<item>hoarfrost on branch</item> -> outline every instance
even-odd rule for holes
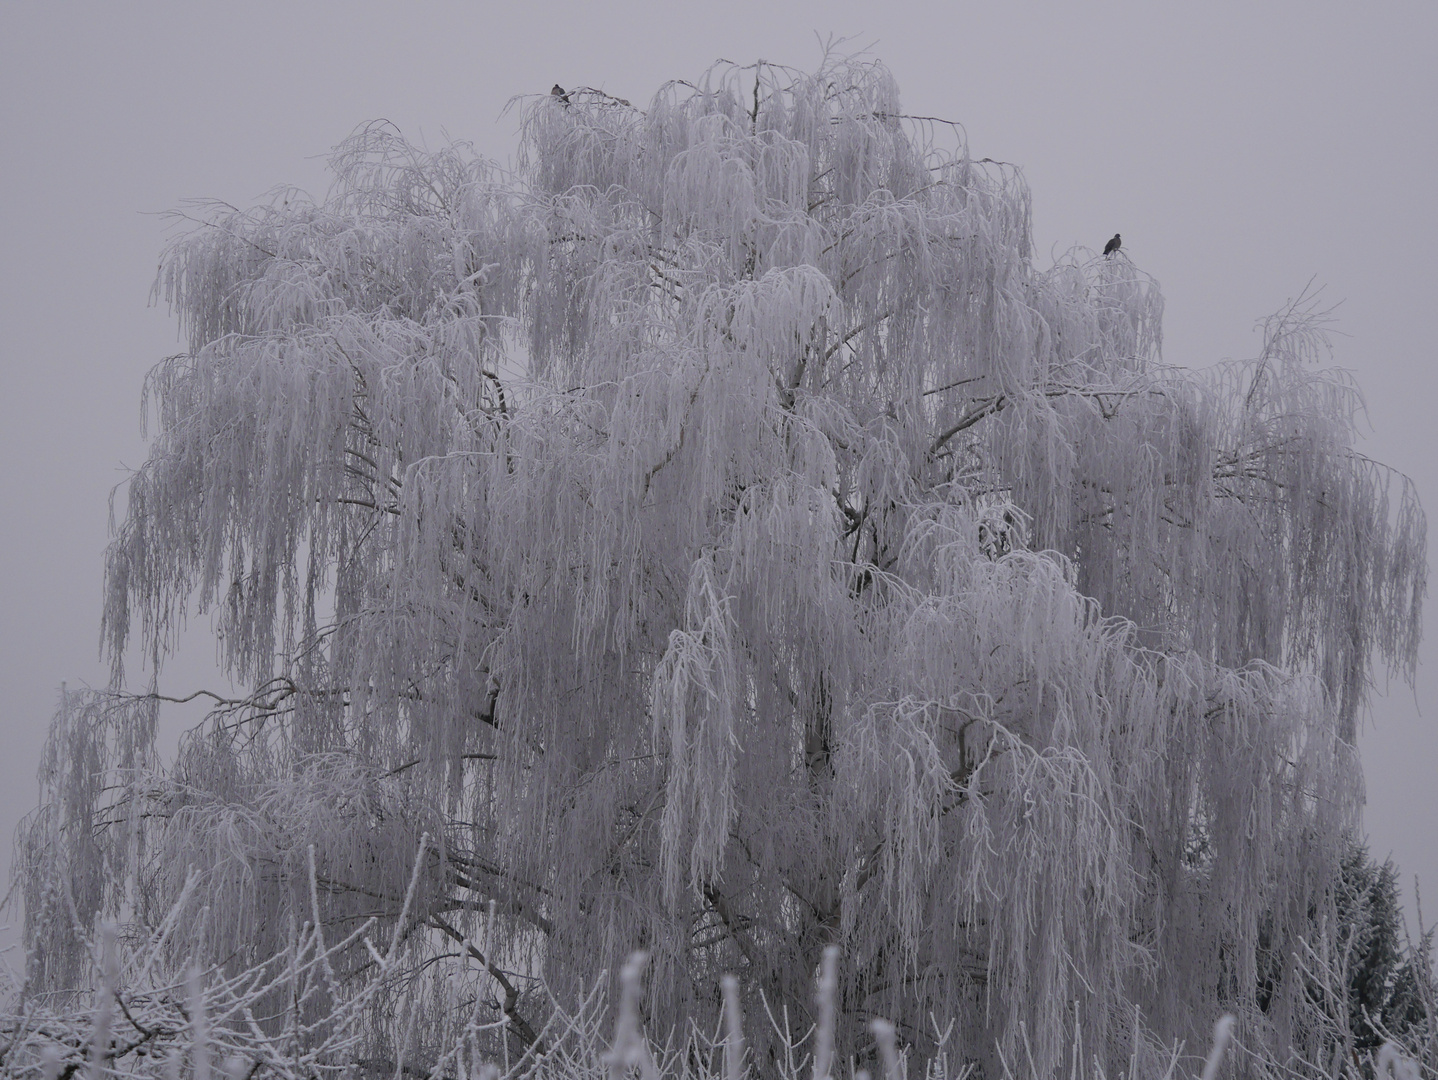
[[[1307,1039],[1295,943],[1325,906],[1362,797],[1353,726],[1377,665],[1412,677],[1425,575],[1425,521],[1409,483],[1355,452],[1356,387],[1320,368],[1323,314],[1305,297],[1266,323],[1261,358],[1198,374],[1162,363],[1159,288],[1127,258],[1075,251],[1044,271],[1031,260],[1029,194],[1016,167],[972,158],[948,127],[903,116],[892,77],[876,62],[832,57],[813,75],[762,63],[664,87],[645,110],[582,88],[523,105],[522,151],[512,174],[457,145],[427,152],[383,124],[363,128],[333,154],[334,190],[320,203],[289,190],[252,209],[205,206],[165,253],[156,287],[188,339],[147,381],[153,439],[108,556],[103,640],[116,666],[112,690],[65,696],[44,770],[44,801],[20,837],[32,988],[83,983],[95,921],[120,917],[149,935],[181,897],[197,915],[165,926],[167,956],[235,973],[286,955],[313,958],[311,1008],[340,1009],[363,988],[370,1058],[436,1047],[486,1007],[531,1051],[551,1000],[574,1000],[631,948],[651,953],[650,1030],[712,1014],[721,973],[737,973],[749,1016],[784,1007],[801,1027],[825,946],[841,946],[836,997],[845,1054],[876,1014],[923,1052],[931,1015],[955,1017],[968,1059],[1030,1060],[1046,1076],[1082,1038],[1108,1062],[1207,1028],[1220,1007],[1237,1010],[1278,1042]],[[254,692],[219,705],[165,769],[152,749],[158,694],[126,692],[120,662],[134,633],[156,669],[194,605],[214,613],[226,669]],[[371,919],[394,941],[384,959],[352,933]],[[1256,1006],[1260,956],[1272,993]]]

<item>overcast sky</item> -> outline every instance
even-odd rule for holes
[[[360,123],[383,116],[431,147],[459,138],[502,160],[514,152],[516,114],[500,115],[510,97],[587,84],[643,104],[668,78],[693,79],[717,58],[816,67],[819,36],[852,37],[892,68],[909,112],[962,121],[974,155],[1020,163],[1031,187],[1040,266],[1075,244],[1097,247],[1118,230],[1134,262],[1161,281],[1167,303],[1165,359],[1194,368],[1258,352],[1254,323],[1315,280],[1340,308],[1334,363],[1353,370],[1367,395],[1371,427],[1362,450],[1414,477],[1430,514],[1438,509],[1438,385],[1429,328],[1438,298],[1438,3],[1188,3],[749,2],[422,3],[32,4],[0,0],[0,515],[0,871],[8,881],[9,834],[36,797],[35,766],[61,681],[104,683],[96,648],[109,492],[143,457],[138,393],[147,368],[180,345],[167,311],[146,306],[166,225],[158,214],[201,196],[247,205],[281,182],[324,193],[323,154]],[[1416,693],[1401,684],[1376,703],[1360,740],[1368,779],[1367,830],[1376,855],[1394,855],[1410,883],[1415,872],[1438,897],[1438,708],[1432,616]],[[208,677],[210,646],[200,641],[166,671],[161,688],[175,694]]]

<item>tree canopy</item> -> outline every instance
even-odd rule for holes
[[[1045,1076],[1078,1050],[1111,1063],[1209,1027],[1220,1008],[1239,1011],[1246,1040],[1317,1054],[1302,974],[1287,958],[1334,900],[1362,796],[1354,726],[1377,670],[1413,675],[1426,573],[1425,519],[1409,482],[1354,449],[1360,394],[1344,373],[1324,369],[1324,314],[1306,295],[1264,323],[1261,356],[1195,373],[1162,361],[1160,289],[1127,255],[1075,250],[1043,269],[1031,253],[1029,192],[1016,166],[972,157],[956,126],[904,115],[890,72],[865,58],[829,57],[813,75],[763,63],[665,85],[645,109],[588,88],[527,98],[512,171],[456,145],[430,151],[375,123],[334,151],[334,188],[321,202],[289,189],[250,209],[207,205],[164,252],[156,292],[178,315],[186,346],[149,375],[150,457],[129,481],[107,567],[103,639],[116,667],[109,690],[65,696],[20,855],[32,989],[82,982],[97,919],[153,931],[180,898],[203,914],[166,933],[166,954],[222,973],[285,951],[315,919],[337,940],[376,918],[405,962],[376,965],[358,939],[335,958],[334,1000],[382,978],[390,1002],[425,991],[441,1004],[421,1017],[375,1007],[373,1047],[437,1046],[457,1013],[492,1001],[519,1044],[533,1043],[552,1000],[573,1000],[633,948],[652,954],[647,1020],[653,1032],[713,1014],[721,973],[736,973],[751,1018],[773,1009],[804,1030],[823,949],[838,945],[839,1039],[854,1053],[870,1016],[887,1016],[919,1055],[937,1045],[930,1016],[956,1019],[951,1049],[990,1068],[1025,1057]],[[193,611],[213,613],[225,669],[251,691],[218,707],[166,765],[155,757],[156,672]],[[122,658],[133,643],[151,660],[143,687],[127,690]]]

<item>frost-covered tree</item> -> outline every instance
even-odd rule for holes
[[[114,918],[144,936],[183,893],[194,912],[163,939],[178,965],[198,958],[218,975],[294,949],[316,918],[332,942],[376,919],[407,961],[385,965],[356,938],[324,992],[331,1004],[372,983],[371,1059],[429,1053],[475,1010],[498,1009],[516,1042],[541,1050],[549,1000],[570,1001],[633,948],[651,952],[649,1030],[713,1016],[721,973],[737,973],[751,1019],[768,1007],[803,1033],[822,950],[838,944],[842,1050],[865,1053],[864,1020],[886,1015],[919,1055],[933,1048],[932,1016],[957,1020],[948,1047],[989,1067],[1026,1060],[1043,1076],[1078,1052],[1110,1063],[1208,1028],[1220,1007],[1240,1011],[1246,1044],[1314,1047],[1301,972],[1280,958],[1258,1006],[1257,954],[1293,958],[1318,909],[1334,905],[1345,840],[1362,800],[1353,726],[1376,669],[1413,674],[1426,570],[1425,521],[1409,484],[1353,449],[1359,393],[1344,374],[1322,370],[1322,315],[1305,299],[1265,323],[1262,356],[1197,374],[1162,363],[1159,289],[1126,258],[1076,251],[1044,270],[1031,258],[1029,193],[1015,167],[971,156],[954,128],[903,115],[894,81],[880,64],[831,56],[812,76],[764,63],[665,86],[645,109],[589,89],[530,101],[512,174],[457,145],[429,153],[376,124],[339,147],[324,202],[288,190],[252,210],[212,206],[166,250],[156,289],[178,314],[187,346],[150,374],[151,455],[129,483],[107,566],[104,640],[116,667],[111,690],[65,697],[43,775],[44,801],[19,843],[33,991],[81,979],[95,922]],[[136,644],[157,668],[195,608],[214,617],[226,670],[243,685],[163,768],[154,759],[156,691],[128,693],[119,660]],[[756,1064],[765,1067],[765,1034],[749,1024]]]

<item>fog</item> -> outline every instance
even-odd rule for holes
[[[143,459],[139,401],[144,371],[179,344],[169,313],[148,303],[158,253],[173,224],[161,215],[197,197],[247,204],[281,182],[323,192],[323,154],[360,123],[382,117],[429,145],[460,138],[503,160],[517,143],[511,96],[547,93],[551,84],[596,86],[641,105],[667,78],[694,79],[716,58],[814,67],[830,34],[883,59],[897,76],[908,112],[962,122],[973,154],[1021,164],[1032,190],[1039,263],[1078,243],[1097,249],[1117,230],[1133,262],[1162,281],[1167,302],[1165,359],[1192,367],[1257,353],[1254,323],[1314,282],[1338,308],[1333,363],[1353,370],[1370,403],[1367,453],[1413,476],[1430,511],[1438,506],[1438,434],[1430,405],[1438,386],[1424,325],[1438,282],[1430,252],[1438,232],[1438,69],[1430,61],[1438,8],[1424,4],[1122,5],[736,2],[696,9],[619,1],[489,11],[486,5],[250,4],[235,7],[151,4],[139,15],[106,5],[7,5],[0,9],[0,433],[8,466],[0,476],[0,611],[0,869],[8,878],[9,835],[36,798],[35,769],[60,682],[102,684],[107,674],[96,652],[110,491]],[[1438,889],[1438,754],[1430,635],[1415,692],[1398,682],[1376,701],[1360,738],[1369,786],[1365,824],[1374,853],[1399,861],[1411,906],[1413,874]],[[192,620],[195,638],[163,673],[161,688],[174,695],[214,682],[206,617]],[[170,732],[200,714],[168,714]]]

